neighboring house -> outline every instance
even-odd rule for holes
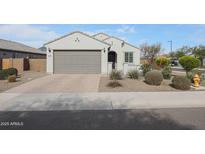
[[[39,50],[32,47],[30,47],[21,43],[16,42],[7,40],[0,39],[0,59],[7,58],[40,58],[38,59],[44,58],[45,60],[46,56],[46,52],[44,50],[44,52]]]
[[[58,74],[62,73],[94,74],[107,74],[113,69],[121,70],[126,74],[128,70],[136,68],[140,63],[140,50],[136,47],[116,37],[110,36],[106,34],[102,33],[97,34],[93,36],[80,32],[74,32],[44,44],[47,50],[47,73],[54,73]]]

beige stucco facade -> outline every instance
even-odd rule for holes
[[[101,52],[101,74],[108,74],[109,72],[108,54],[110,51],[114,51],[117,55],[117,65],[116,70],[122,70],[125,74],[129,69],[133,68],[132,69],[136,67],[140,64],[140,50],[137,48],[125,42],[124,41],[114,37],[110,37],[109,35],[101,33],[91,36],[81,32],[74,32],[70,34],[69,34],[57,39],[47,43],[44,45],[47,49],[47,71],[48,73],[52,73],[54,72],[53,67],[55,61],[54,60],[54,54],[55,50],[72,51],[79,51],[77,50],[86,51],[92,51],[96,50]],[[124,62],[125,56],[125,52],[133,52],[133,63],[129,64]]]
[[[93,36],[97,39],[99,39],[111,45],[109,51],[113,51],[117,53],[117,65],[116,69],[119,70],[123,71],[125,75],[129,70],[136,68],[140,63],[140,50],[132,45],[126,42],[125,41],[115,37],[108,37],[108,35],[106,34],[100,33],[96,35]],[[133,52],[133,63],[126,63],[125,60],[125,52]]]

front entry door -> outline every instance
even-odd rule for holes
[[[112,62],[112,69],[115,69],[115,62]]]
[[[115,52],[112,51],[108,53],[108,62],[111,62],[112,64],[112,69],[116,69],[117,55]]]

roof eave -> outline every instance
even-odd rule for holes
[[[8,51],[17,52],[29,53],[34,54],[41,54],[46,55],[46,53],[40,52],[41,51],[37,52],[28,51],[18,50],[10,49],[0,48],[0,50]]]
[[[109,46],[111,45],[107,43],[99,40],[95,38],[94,38],[91,36],[85,33],[79,31],[75,31],[75,32],[70,33],[60,37],[54,40],[48,42],[43,45],[44,46],[45,46],[56,41],[66,37],[75,33],[79,33],[88,37],[95,40],[108,46]]]
[[[102,41],[105,41],[111,38],[114,38],[121,41],[125,42],[126,44],[131,46],[139,50],[141,49],[123,40],[113,36],[110,36],[110,38],[107,38]]]

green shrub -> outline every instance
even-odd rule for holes
[[[18,74],[18,70],[15,68],[7,68],[9,69],[0,70],[0,80],[4,80],[8,78],[8,76],[14,75],[17,76]]]
[[[12,76],[8,76],[8,82],[15,82],[16,80],[16,76],[14,75],[10,75]]]
[[[155,59],[155,63],[161,68],[165,68],[164,67],[169,65],[170,63],[170,59],[163,56],[160,56]]]
[[[164,79],[170,79],[171,77],[172,70],[170,66],[167,66],[163,68],[162,73]]]
[[[15,68],[10,68],[3,70],[7,72],[6,73],[9,75],[7,76],[13,75],[17,76],[18,74],[18,70]]]
[[[194,69],[188,72],[187,73],[187,78],[190,79],[191,82],[193,82],[193,78],[195,74],[198,74],[200,77],[202,73],[199,69]]]
[[[143,74],[144,77],[146,73],[150,71],[151,71],[151,65],[147,63],[141,65],[141,69]]]
[[[4,80],[7,79],[8,75],[7,74],[4,70],[0,70],[0,80]]]
[[[147,84],[154,85],[160,85],[163,80],[163,77],[161,72],[156,70],[152,70],[154,71],[147,72],[145,75],[145,81]]]
[[[172,80],[172,84],[174,88],[182,90],[189,90],[191,85],[191,84],[190,80],[186,77],[180,76],[175,76]]]
[[[117,81],[112,81],[108,83],[107,86],[110,87],[114,88],[118,87],[122,87],[122,85]]]
[[[128,71],[128,74],[127,74],[129,78],[134,79],[138,79],[139,75],[139,73],[137,69],[133,70]]]
[[[111,80],[121,80],[122,78],[122,72],[121,71],[113,70],[112,71],[109,76]]]
[[[181,65],[186,71],[187,72],[191,71],[191,70],[200,66],[200,60],[194,57],[190,56],[184,56],[180,58],[179,61],[179,62]]]

